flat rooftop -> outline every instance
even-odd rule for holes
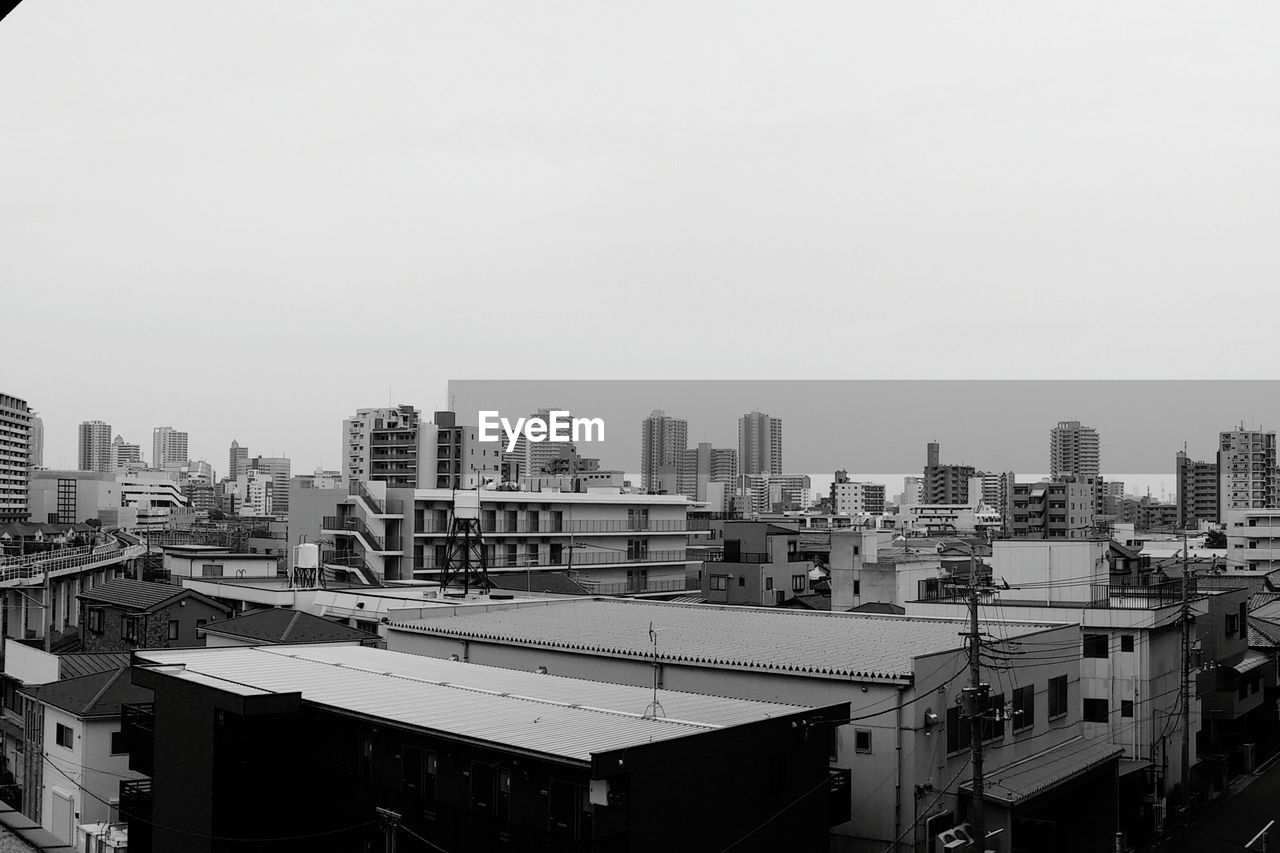
[[[660,690],[657,695],[667,718],[647,719],[643,713],[654,697],[651,689],[520,671],[361,647],[321,647],[299,646],[141,650],[135,654],[139,666],[154,666],[165,674],[243,696],[299,692],[304,701],[336,711],[579,762],[590,762],[593,754],[714,731],[725,727],[806,713],[807,707]]]
[[[650,625],[658,632],[658,656],[661,660],[808,676],[848,678],[910,679],[916,657],[963,648],[960,633],[968,629],[968,621],[959,619],[813,611],[604,598],[553,600],[487,612],[456,610],[448,615],[408,621],[390,620],[391,627],[425,634],[652,660],[653,651],[649,636]],[[1062,623],[1000,622],[1001,635],[1013,638],[1061,627]]]

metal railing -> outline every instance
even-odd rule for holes
[[[490,556],[486,562],[489,569],[531,569],[618,564],[673,562],[688,562],[686,550],[650,551],[642,555],[632,556],[623,551],[613,552],[574,552],[571,562],[567,550],[559,555],[539,555],[535,559],[523,554],[514,556],[499,554]],[[414,567],[419,570],[437,570],[443,568],[442,564],[433,557],[424,557],[423,563]]]
[[[381,537],[374,534],[360,518],[350,517],[342,519],[335,517],[324,517],[322,523],[324,532],[344,533],[357,534],[364,538],[373,551],[383,552],[387,550]]]
[[[524,534],[629,533],[686,532],[690,530],[685,520],[653,520],[646,522],[633,522],[625,519],[611,520],[564,520],[560,522],[544,519],[534,523],[523,521],[512,523],[504,519],[486,518],[481,514],[481,532],[488,534]],[[449,529],[448,521],[440,522],[433,519],[425,519],[417,533],[447,533]]]
[[[683,579],[646,581],[633,583],[624,581],[616,582],[598,582],[592,581],[588,578],[574,578],[587,592],[602,595],[613,595],[634,594],[658,592],[676,592],[688,590],[687,582]]]
[[[770,554],[763,552],[740,552],[735,560],[727,557],[722,551],[707,554],[704,559],[708,562],[724,562],[758,564],[769,564],[774,562]],[[789,552],[786,556],[785,562],[789,563],[796,562],[802,562],[809,558],[798,552]]]
[[[146,551],[145,546],[131,545],[126,546],[117,540],[104,545],[79,547],[17,558],[8,558],[6,562],[0,563],[0,582],[29,579],[49,573],[65,571],[106,562],[118,562],[139,557]]]
[[[349,484],[348,495],[359,497],[366,501],[375,511],[376,514],[385,514],[386,510],[383,501],[375,497],[367,487],[363,481],[358,480],[354,480]]]

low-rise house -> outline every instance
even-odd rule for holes
[[[809,592],[814,562],[805,559],[799,548],[800,536],[798,528],[756,521],[726,521],[723,528],[722,553],[719,559],[705,562],[701,582],[701,595],[711,602],[740,605],[776,606],[791,598]]]
[[[232,618],[206,624],[199,632],[208,647],[315,644],[378,646],[382,639],[375,633],[360,630],[338,622],[296,610],[280,608],[269,608],[250,612]]]
[[[197,630],[209,622],[227,618],[231,613],[231,608],[190,589],[173,585],[126,579],[117,579],[79,594],[81,646],[86,651],[125,651],[141,648],[166,648],[199,645]]]
[[[163,547],[164,570],[170,578],[192,577],[218,579],[273,578],[277,576],[278,557],[272,554],[258,553],[237,553],[227,548],[208,545],[175,545]]]
[[[77,827],[82,824],[118,822],[118,786],[121,780],[141,779],[141,775],[130,770],[126,747],[120,732],[122,704],[151,701],[150,691],[133,683],[128,666],[22,689],[28,700],[25,725],[27,762],[24,782],[25,796],[23,813],[69,845],[77,843]]]

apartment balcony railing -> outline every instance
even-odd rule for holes
[[[150,779],[120,781],[118,794],[119,798],[118,809],[123,821],[130,824],[130,841],[135,841],[135,834],[143,834],[133,828],[144,830],[149,838],[151,820],[153,811],[152,784]],[[150,849],[149,845],[134,844],[141,849]]]
[[[851,771],[846,768],[831,771],[828,792],[829,801],[828,820],[829,825],[834,826],[851,820]]]
[[[1175,580],[1147,585],[1132,585],[1112,586],[1105,582],[1093,585],[1094,595],[1091,601],[1066,600],[1059,602],[1050,602],[1063,607],[1145,609],[1179,604],[1182,599],[1182,580]],[[937,579],[919,580],[917,600],[948,603],[965,603],[968,599],[968,586],[962,582],[947,582]],[[1014,603],[1021,599],[1045,601],[1045,589],[1034,587],[1028,590],[1019,590],[1016,586],[1001,595],[1005,603]],[[1195,578],[1189,578],[1188,583],[1188,596],[1196,595]]]
[[[722,551],[706,554],[706,561],[713,562],[725,562],[767,564],[773,562],[772,555],[762,552],[740,552],[735,560],[727,558]],[[804,562],[807,558],[803,554],[791,552],[786,555],[786,562]]]
[[[511,522],[501,519],[486,519],[481,515],[481,532],[488,534],[570,534],[617,533],[621,534],[638,533],[688,532],[690,529],[684,519],[656,520],[645,522],[634,522],[627,520],[564,520],[560,522],[545,519],[534,522],[523,521]],[[449,523],[425,518],[418,533],[448,533]]]
[[[322,523],[323,532],[358,535],[363,538],[373,551],[380,552],[386,551],[383,539],[372,532],[363,521],[354,517],[349,517],[342,519],[335,517],[324,517]]]
[[[574,579],[590,593],[602,595],[618,595],[663,592],[675,592],[684,591],[688,588],[685,579],[647,581],[643,582],[594,582],[587,578],[576,578]]]
[[[637,554],[622,551],[614,552],[592,552],[584,553],[575,549],[571,561],[567,549],[559,555],[541,554],[535,558],[524,554],[515,555],[497,554],[489,557],[487,564],[489,569],[529,569],[590,566],[617,564],[676,562],[685,562],[689,559],[684,549],[655,551]],[[418,570],[440,570],[444,564],[431,556],[426,556],[421,564],[414,567]]]

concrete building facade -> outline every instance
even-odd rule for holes
[[[686,420],[669,416],[663,410],[655,409],[642,421],[641,436],[641,487],[650,494],[675,494],[679,492],[681,477],[681,470],[688,447],[688,424]]]
[[[78,454],[78,470],[108,473],[113,470],[111,453],[112,433],[111,424],[98,420],[82,422],[79,427]]]
[[[1219,504],[1220,481],[1217,462],[1193,461],[1184,451],[1179,451],[1176,458],[1176,501],[1178,508],[1178,527],[1185,529],[1196,527],[1201,521],[1220,522]]]
[[[188,462],[189,458],[188,446],[188,433],[176,430],[170,426],[157,426],[153,431],[152,467],[161,470],[180,467]]]
[[[1060,421],[1050,432],[1049,460],[1050,478],[1055,479],[1068,476],[1086,476],[1099,477],[1101,473],[1100,460],[1101,447],[1098,432],[1092,427],[1082,425],[1080,421]]]
[[[31,464],[30,459],[31,430],[32,418],[31,411],[26,401],[8,394],[0,393],[0,523],[12,521],[26,521],[29,516],[28,494]]]
[[[754,411],[740,416],[738,427],[738,457],[740,470],[743,475],[780,475],[783,471],[783,420],[761,412]]]
[[[1277,470],[1276,431],[1247,430],[1242,425],[1239,429],[1221,432],[1217,457],[1219,481],[1218,495],[1219,523],[1226,523],[1228,515],[1233,510],[1268,508],[1280,505],[1280,474]]]

